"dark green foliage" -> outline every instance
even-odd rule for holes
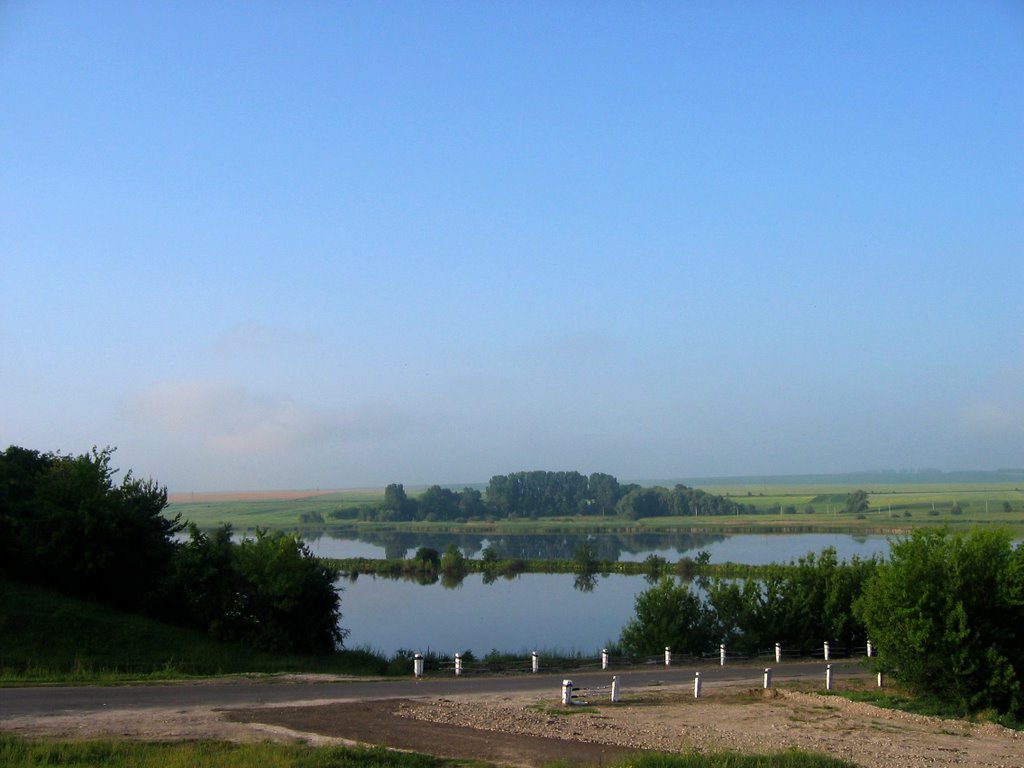
[[[715,638],[714,617],[698,596],[685,585],[679,585],[670,578],[664,578],[655,586],[639,594],[635,601],[635,616],[623,630],[620,641],[624,652],[631,655],[648,655],[662,653],[667,646],[674,651],[698,655],[705,653],[711,646]]]
[[[777,641],[788,650],[809,653],[820,648],[826,639],[838,648],[850,648],[867,643],[865,630],[854,614],[852,606],[866,581],[878,566],[877,561],[854,558],[851,563],[838,563],[834,549],[827,548],[818,556],[811,554],[787,565],[773,564],[758,568],[756,577],[737,580],[714,579],[707,587],[708,596],[706,604],[686,588],[666,579],[637,597],[635,616],[623,632],[622,643],[631,652],[654,653],[666,646],[696,654],[713,653],[722,641],[733,651],[743,655],[752,655],[771,649]],[[707,565],[707,553],[701,552],[697,560],[688,562],[688,572]]]
[[[867,491],[861,490],[857,490],[848,494],[845,501],[845,512],[852,513],[861,513],[866,511],[869,507]]]
[[[79,456],[44,454],[12,446],[0,455],[0,565],[8,574],[30,582],[50,586],[70,595],[102,601],[125,609],[138,610],[151,605],[167,575],[176,548],[172,536],[183,528],[178,518],[168,519],[161,514],[167,504],[166,489],[149,480],[137,480],[128,472],[119,485],[112,480],[117,470],[109,466],[113,451],[107,448]]]
[[[789,565],[771,564],[762,569],[760,578],[739,583],[715,579],[708,589],[709,601],[716,613],[722,641],[741,653],[752,654],[772,648],[777,641],[788,649],[808,653],[820,647],[826,640],[838,647],[849,648],[865,644],[867,639],[863,625],[855,618],[852,607],[866,581],[877,568],[877,561],[855,558],[849,563],[839,563],[834,548],[826,548],[817,557],[812,553]]]
[[[203,629],[216,639],[240,643],[271,652],[329,653],[339,647],[347,633],[339,629],[340,599],[334,586],[336,571],[313,556],[298,535],[256,530],[256,538],[232,543],[230,526],[223,525],[208,536],[194,526],[189,527],[190,540],[181,548],[168,597],[169,618]]]
[[[11,446],[0,457],[0,567],[11,578],[52,588],[66,595],[101,602],[123,610],[144,612],[210,632],[214,637],[230,639],[277,652],[322,653],[333,651],[345,634],[337,627],[339,599],[334,586],[335,572],[315,558],[296,535],[257,533],[256,538],[233,544],[227,527],[206,536],[193,527],[190,541],[182,546],[173,537],[184,528],[178,517],[168,518],[162,514],[167,505],[167,490],[151,480],[140,481],[127,472],[119,485],[114,483],[110,448],[79,456],[43,454]]]
[[[753,505],[740,504],[727,498],[680,485],[670,489],[659,487],[645,488],[632,484],[622,486],[614,476],[603,473],[593,473],[588,477],[574,471],[525,471],[491,477],[486,489],[486,497],[478,490],[466,487],[460,493],[434,484],[417,497],[408,497],[402,484],[391,483],[386,487],[384,504],[368,505],[346,511],[346,516],[384,522],[421,521],[458,521],[489,517],[508,518],[538,518],[577,515],[621,515],[634,519],[659,516],[694,515],[732,515],[757,511]],[[336,511],[331,517],[339,518],[343,515]]]
[[[441,557],[439,568],[442,573],[453,576],[461,576],[465,574],[466,568],[466,564],[465,557],[462,552],[454,543],[450,543]]]
[[[908,538],[892,542],[890,560],[867,583],[856,608],[879,650],[879,669],[898,671],[899,679],[916,691],[945,698],[965,712],[992,709],[1020,719],[1024,714],[1021,676],[1024,672],[1024,647],[1018,635],[1024,623],[1024,548],[1014,548],[1009,532],[975,529],[969,534],[919,530]]]

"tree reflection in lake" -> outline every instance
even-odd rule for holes
[[[357,535],[358,541],[384,548],[383,557],[389,559],[405,558],[419,547],[431,547],[441,552],[453,543],[468,557],[474,558],[486,547],[490,547],[500,559],[520,559],[571,560],[582,543],[589,545],[596,559],[616,562],[627,556],[659,551],[674,550],[680,553],[697,551],[726,538],[723,534],[701,534],[670,532],[625,534],[609,533],[533,534],[494,534],[490,535],[389,531],[385,532],[361,532]]]

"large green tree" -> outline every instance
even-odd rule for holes
[[[1024,624],[1024,549],[1013,546],[1010,533],[1004,530],[973,529],[969,534],[919,529],[907,538],[892,542],[890,560],[867,582],[856,608],[879,651],[879,669],[897,672],[899,678],[917,690],[939,696],[969,712],[989,708],[1020,717],[1024,715],[1021,676],[1024,672],[1024,646],[1018,633]]]

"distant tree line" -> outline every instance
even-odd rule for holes
[[[622,484],[611,474],[595,473],[587,476],[575,471],[524,471],[503,475],[495,475],[489,481],[484,492],[468,487],[458,492],[434,484],[418,496],[408,496],[402,484],[392,483],[386,487],[383,503],[338,511],[331,516],[383,521],[449,521],[483,519],[545,518],[571,515],[600,516],[617,515],[632,519],[660,516],[696,515],[732,515],[757,512],[757,507],[679,484],[670,488]]]
[[[257,532],[256,537],[234,542],[228,526],[208,534],[162,513],[167,505],[167,490],[152,480],[137,480],[130,471],[116,484],[109,448],[78,456],[46,453],[10,445],[0,456],[0,574],[8,578],[48,587],[72,597],[103,603],[123,611],[144,613],[172,623],[199,628],[214,637],[276,652],[325,653],[339,648],[346,632],[338,627],[340,600],[334,587],[335,571],[314,557],[296,534]],[[188,541],[180,536],[188,528]]]

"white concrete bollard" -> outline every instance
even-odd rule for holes
[[[775,657],[776,663],[781,663],[782,651],[781,644],[777,642],[775,645]]]
[[[770,689],[772,680],[772,672],[771,668],[765,668],[763,675],[763,689]]]
[[[701,677],[700,672],[695,672],[694,689],[694,698],[700,698],[701,694]]]
[[[422,654],[416,653],[414,656],[414,673],[415,677],[422,677],[424,672],[424,662]]]
[[[609,654],[607,649],[602,649],[601,658],[602,670],[608,669],[609,664]]]
[[[462,665],[463,661],[461,653],[456,653],[454,658],[455,670],[455,675],[459,677],[462,673]]]
[[[830,659],[830,645],[828,641],[825,641],[823,646],[824,652],[824,659],[829,662]]]
[[[724,643],[720,645],[720,666],[725,666],[726,662],[726,647]]]
[[[831,692],[833,685],[833,672],[832,665],[828,664],[826,667],[826,690]]]
[[[878,671],[877,676],[877,686],[878,688],[882,688],[884,683],[883,677],[883,673]]]
[[[618,703],[620,700],[620,693],[619,680],[617,676],[613,676],[612,680],[611,689],[611,703]]]
[[[664,658],[665,666],[671,666],[672,656],[671,647],[665,647],[664,654]]]
[[[532,673],[539,673],[539,656],[537,652],[533,650],[532,655]]]
[[[869,658],[873,656],[873,646],[872,642],[868,639],[866,647],[866,654]]]
[[[570,679],[563,679],[562,683],[561,704],[567,706],[572,704],[572,699],[573,681]]]

